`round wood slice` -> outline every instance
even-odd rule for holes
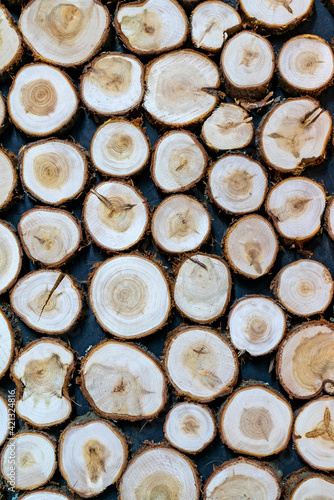
[[[31,328],[38,332],[52,335],[65,333],[71,329],[79,319],[82,309],[82,296],[73,279],[69,276],[57,270],[41,270],[31,272],[20,279],[13,288],[10,294],[10,299],[12,308],[22,321]]]
[[[208,402],[225,395],[231,393],[238,377],[239,367],[238,359],[235,352],[230,346],[224,337],[216,331],[204,326],[180,327],[173,331],[166,345],[164,361],[167,374],[177,393],[200,402]]]
[[[151,447],[139,452],[130,462],[121,480],[119,487],[119,500],[135,500],[147,498],[164,498],[182,500],[199,500],[200,496],[200,485],[195,467],[191,461],[185,456],[173,449],[165,446]]]
[[[107,7],[102,5],[98,0],[73,0],[69,3],[61,3],[56,0],[47,1],[41,0],[33,0],[22,10],[19,22],[19,26],[26,43],[36,59],[66,67],[78,66],[91,59],[101,48],[108,38],[110,21],[110,15]]]
[[[144,66],[135,56],[116,52],[112,52],[102,54],[92,61],[85,69],[81,78],[80,89],[81,98],[88,110],[102,116],[122,115],[139,106],[144,94]]]
[[[7,103],[8,108],[8,112],[13,123],[18,129],[30,136],[43,137],[62,131],[74,122],[74,118],[78,110],[79,102],[78,96],[74,86],[65,73],[55,67],[44,64],[28,64],[19,70],[15,77],[9,91]]]
[[[81,388],[89,403],[97,413],[107,418],[116,420],[120,419],[133,421],[137,420],[154,418],[165,407],[167,396],[167,390],[165,378],[160,365],[148,352],[131,343],[112,341],[103,341],[92,348],[82,361],[81,370]]]
[[[279,500],[281,493],[280,482],[277,476],[270,467],[260,462],[242,458],[226,462],[215,470],[206,483],[204,487],[204,500],[211,500],[239,498],[262,500]]]
[[[31,425],[38,428],[47,428],[64,422],[71,414],[72,409],[71,400],[68,395],[68,386],[71,375],[74,369],[74,353],[63,342],[57,339],[44,338],[30,343],[19,353],[11,367],[11,374],[17,386],[16,401],[16,414]]]
[[[20,150],[19,155],[21,170],[21,178],[23,186],[31,197],[46,204],[58,206],[78,197],[82,192],[88,179],[88,163],[86,153],[82,147],[75,143],[69,141],[56,139],[52,138],[31,143]]]
[[[168,282],[160,267],[153,261],[146,257],[136,254],[123,254],[105,261],[95,272],[90,285],[89,296],[91,307],[97,320],[104,330],[123,339],[140,338],[155,332],[165,324],[170,313],[171,303]]]
[[[293,415],[292,410],[288,402],[277,392],[265,385],[259,385],[252,384],[241,388],[231,395],[223,406],[220,416],[220,432],[223,443],[236,452],[254,456],[259,458],[276,454],[286,448],[290,439],[293,422]]]

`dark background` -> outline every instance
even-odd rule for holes
[[[270,295],[270,284],[272,279],[283,266],[291,262],[308,256],[302,251],[284,246],[281,241],[281,247],[275,264],[270,274],[260,279],[252,280],[233,274],[233,285],[231,303],[248,294],[259,294]],[[166,414],[178,399],[170,387],[169,400],[164,411],[152,421],[145,420],[134,423],[118,421],[116,425],[125,432],[130,441],[130,458],[142,446],[145,440],[160,442],[164,439],[163,426]],[[317,34],[330,42],[334,32],[334,19],[320,1],[316,0],[313,15],[298,27],[282,36],[270,36],[269,41],[273,44],[276,55],[284,42],[292,36],[309,33]],[[202,201],[212,216],[212,237],[200,251],[221,255],[221,239],[234,218],[217,209],[207,198],[205,179],[188,192]],[[78,358],[83,357],[89,348],[109,336],[99,326],[90,308],[87,314],[72,333],[61,336],[77,353]],[[286,396],[276,379],[275,370],[269,373],[269,366],[276,353],[258,358],[252,358],[247,355],[240,355],[240,373],[239,382],[253,379],[266,382]],[[77,256],[63,269],[67,272],[73,274],[81,284],[86,294],[88,277],[94,263],[104,260],[109,256],[92,244],[83,248]],[[237,455],[225,447],[217,436],[211,445],[194,457],[200,475],[203,481],[208,479],[215,467]],[[334,277],[333,243],[325,231],[303,247],[306,251],[312,251],[313,258],[326,265]],[[91,139],[99,124],[82,109],[80,117],[67,136],[72,138],[89,151]],[[166,335],[183,321],[174,309],[167,325],[160,331],[140,340],[140,344],[146,347],[158,357],[162,355]],[[307,168],[303,174],[323,184],[329,196],[334,190],[334,157],[330,151],[327,160],[319,166]],[[306,465],[299,458],[290,441],[287,449],[266,461],[276,465],[285,476]],[[157,206],[163,198],[162,193],[158,191],[150,177],[149,168],[146,168],[140,175],[133,178],[135,186],[140,189],[149,202],[151,210]],[[21,198],[9,209],[1,213],[1,218],[16,227],[22,214],[36,205],[20,188]],[[10,124],[0,139],[3,147],[16,154],[23,145],[34,140],[23,135]],[[90,407],[75,381],[80,364],[79,358],[78,365],[71,382],[70,393],[73,400],[73,417],[90,412]],[[171,277],[171,268],[176,259],[169,259],[157,252],[152,243],[149,235],[139,246],[139,250],[155,252],[168,268]],[[320,97],[320,103],[334,115],[334,90],[331,86]],[[18,322],[22,332],[22,342],[24,346],[30,342],[41,337],[22,323]],[[66,208],[81,219],[83,195],[77,200],[68,204]],[[147,134],[153,147],[159,135],[143,116]],[[116,486],[111,486],[102,494],[95,498],[113,500],[117,498]],[[20,277],[37,268],[25,255]],[[212,325],[224,333],[230,306],[224,316]],[[1,387],[5,390],[15,387],[7,375],[0,381]],[[225,398],[219,398],[209,405],[216,415]],[[272,88],[275,98],[285,96],[274,79]],[[108,50],[126,51],[116,42],[113,33],[113,41]],[[254,123],[256,127],[266,110],[257,113],[253,112]],[[69,74],[77,85],[80,71],[69,70]],[[300,324],[302,320],[289,316],[289,327]],[[52,480],[56,483],[65,484],[58,470]],[[255,142],[247,149],[247,153],[256,158]],[[332,319],[333,308],[332,304],[323,316],[327,319]],[[270,183],[277,182],[281,177],[269,172]],[[10,82],[0,86],[2,93],[7,96]],[[304,403],[292,400],[292,406],[295,411]],[[66,424],[50,431],[56,437]],[[97,184],[104,178],[97,174],[92,183]],[[7,293],[0,298],[3,304],[9,302]],[[10,8],[16,20],[20,10]],[[25,425],[20,420],[17,424],[18,429]],[[7,499],[18,498],[9,493]],[[213,58],[218,65],[219,55]],[[211,154],[214,161],[219,155]],[[114,8],[109,6],[112,17]],[[32,58],[28,55],[27,62],[31,62]],[[234,0],[228,2],[235,6]]]

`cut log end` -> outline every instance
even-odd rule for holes
[[[161,137],[157,142],[154,148],[151,166],[151,173],[154,183],[164,192],[169,193],[185,191],[191,188],[201,179],[204,174],[208,159],[206,152],[194,135],[184,130],[168,132]]]
[[[2,450],[0,461],[0,466],[2,477],[11,484],[14,482],[14,486],[16,490],[32,490],[44,485],[52,478],[56,469],[56,451],[54,442],[51,437],[44,433],[35,431],[21,431],[8,440]],[[11,473],[13,465],[15,468],[15,478],[14,480]],[[15,448],[15,457],[11,456]]]
[[[178,268],[174,286],[174,301],[176,306],[181,313],[193,321],[200,323],[209,323],[222,316],[225,311],[230,298],[232,283],[230,272],[228,267],[224,261],[217,256],[213,255],[199,254],[193,254],[182,262]]]
[[[89,416],[87,421],[83,423],[75,421],[68,426],[62,433],[60,437],[59,450],[59,464],[60,470],[67,483],[70,488],[81,496],[87,498],[98,495],[108,487],[119,479],[126,465],[128,452],[126,440],[113,424],[104,420],[98,419],[90,420]]]
[[[157,264],[148,258],[135,254],[124,254],[105,261],[97,270],[94,275],[91,283],[89,295],[91,307],[100,325],[107,331],[118,337],[125,339],[142,337],[155,332],[164,325],[170,312],[171,304],[169,289],[165,275]]]
[[[180,128],[184,126],[193,125],[201,121],[214,109],[218,102],[217,94],[220,83],[218,67],[206,56],[192,50],[180,50],[161,56],[150,63],[146,70],[146,92],[143,105],[153,121],[165,126]]]
[[[261,206],[263,202],[267,191],[268,183],[267,174],[260,164],[249,157],[241,154],[228,154],[215,163],[209,172],[209,188],[213,200],[220,208],[229,213],[236,214],[244,214],[257,211]]]
[[[305,323],[293,330],[280,346],[277,357],[277,374],[281,384],[291,397],[306,399],[316,396],[323,389],[330,394],[333,394],[334,374],[334,364],[332,361],[332,354],[334,351],[334,328],[331,324],[324,321],[314,321]]]
[[[157,54],[168,50],[175,49],[183,45],[186,40],[188,33],[188,20],[182,7],[175,0],[145,0],[138,3],[128,3],[119,7],[116,14],[115,21],[115,27],[121,39],[128,49],[138,54],[147,55]]]
[[[286,448],[290,439],[293,421],[293,415],[292,410],[289,404],[283,397],[268,386],[260,385],[249,385],[237,390],[228,399],[222,409],[220,417],[220,429],[222,441],[230,448],[238,453],[242,453],[254,456],[259,458],[276,454]]]
[[[11,15],[4,5],[1,4],[0,9],[0,37],[1,41],[0,50],[0,75],[5,76],[19,64],[23,54],[22,39],[18,29]]]
[[[144,66],[137,58],[132,55],[127,55],[117,52],[111,52],[100,56],[90,63],[82,75],[80,88],[81,97],[88,110],[99,115],[107,116],[118,115],[122,115],[127,113],[140,105],[144,92]]]
[[[0,94],[0,134],[4,131],[7,125],[7,119],[6,121],[7,116],[5,99],[1,93]]]
[[[329,202],[325,213],[325,222],[327,231],[332,240],[334,240],[334,197],[332,197]]]
[[[167,415],[164,427],[165,436],[172,446],[186,453],[197,453],[203,450],[214,438],[216,433],[215,422],[212,413],[207,407],[193,403],[179,403],[173,407],[171,411]]]
[[[15,189],[17,185],[17,177],[15,160],[13,155],[2,149],[0,149],[0,210],[2,210],[8,206],[13,200],[13,194]]]
[[[41,489],[37,491],[25,494],[18,499],[21,500],[75,500],[72,494],[68,492],[68,489],[66,488],[57,489],[56,487],[51,487],[46,489]]]
[[[18,225],[18,230],[25,252],[31,260],[39,262],[48,267],[58,267],[65,263],[75,252],[79,248],[82,238],[81,228],[75,218],[68,212],[63,210],[51,208],[34,208],[23,214]]]
[[[255,28],[264,30],[266,32],[280,34],[288,30],[293,28],[300,23],[308,18],[312,13],[314,0],[272,0],[268,1],[252,0],[240,0],[240,8],[248,23]]]
[[[7,101],[8,111],[12,121],[17,128],[28,135],[39,137],[44,137],[63,130],[72,123],[78,110],[79,101],[76,90],[66,74],[54,67],[44,64],[29,64],[20,69],[15,78],[10,88]]]
[[[277,105],[267,114],[259,133],[259,148],[262,158],[271,168],[285,172],[300,173],[306,166],[319,164],[325,159],[327,146],[331,135],[332,121],[330,113],[322,108],[318,102],[311,98],[306,97],[302,98],[288,99]]]
[[[14,311],[28,326],[41,333],[50,334],[61,334],[70,330],[78,320],[81,314],[82,308],[82,300],[81,293],[71,277],[56,270],[41,270],[39,271],[34,271],[26,275],[17,282],[10,294],[11,305]]]
[[[300,242],[307,241],[316,235],[320,231],[322,217],[326,204],[326,194],[323,187],[319,184],[307,178],[300,177],[287,179],[275,185],[268,195],[266,202],[266,209],[268,214],[272,219],[275,227],[279,234],[287,241],[296,241]]]
[[[115,120],[106,121],[96,132],[91,143],[91,157],[96,169],[104,174],[116,177],[128,177],[141,171],[148,161],[150,153],[150,147],[146,136],[139,125],[135,121]]]
[[[166,381],[159,363],[147,352],[133,344],[114,341],[104,341],[91,349],[82,362],[81,375],[83,393],[97,413],[107,418],[128,420],[132,421],[144,419],[150,419],[157,415],[165,406],[167,395]]]
[[[0,293],[3,293],[7,291],[14,285],[21,270],[22,260],[22,250],[18,239],[11,226],[3,221],[0,221],[0,263]]]
[[[230,393],[238,378],[238,360],[235,352],[221,335],[207,327],[185,327],[174,331],[167,344],[164,362],[169,379],[178,393],[200,402],[209,402],[216,398]]]
[[[11,368],[11,373],[17,386],[16,409],[18,416],[31,425],[38,428],[47,428],[64,422],[71,415],[71,401],[68,395],[68,387],[69,379],[74,368],[74,356],[71,350],[58,340],[41,339],[33,342],[20,352]]]
[[[182,500],[199,500],[200,494],[200,488],[196,470],[192,462],[186,457],[174,449],[163,446],[157,446],[148,448],[143,451],[139,452],[129,464],[121,480],[119,487],[119,496],[120,500],[135,500],[143,498],[164,498]]]
[[[281,86],[288,92],[294,95],[305,94],[316,96],[323,92],[333,80],[334,72],[334,57],[332,49],[326,41],[316,35],[300,35],[289,40],[284,44],[281,50],[277,61],[277,65],[280,77],[282,81]]]
[[[216,151],[223,151],[241,149],[249,145],[253,138],[254,130],[252,119],[244,109],[234,104],[224,103],[219,106],[203,124],[201,134],[202,138],[208,147]]]
[[[277,476],[270,467],[261,462],[240,458],[239,459],[227,462],[215,470],[204,486],[204,500],[210,500],[234,498],[236,493],[242,498],[246,498],[260,500],[279,500],[281,493],[280,482]]]
[[[22,10],[19,22],[20,29],[26,43],[36,58],[61,66],[70,67],[81,65],[94,56],[108,38],[110,19],[108,9],[96,0],[87,0],[83,3],[79,0],[71,0],[71,3],[45,2],[41,0],[34,0]]]
[[[7,400],[3,397],[2,397],[0,393],[0,447],[4,443],[8,436],[12,424],[9,420],[9,409]]]
[[[12,362],[14,354],[15,344],[15,334],[14,329],[10,321],[4,311],[0,309],[0,379],[4,376]]]
[[[294,500],[303,500],[307,498],[313,500],[328,500],[332,498],[334,494],[334,483],[333,479],[326,475],[313,472],[306,468],[304,468],[294,473],[288,480],[285,485],[283,498]]]
[[[272,288],[278,299],[281,303],[289,312],[298,316],[303,316],[307,317],[324,312],[328,307],[332,300],[333,294],[333,281],[329,270],[319,262],[311,260],[303,259],[286,266],[279,272],[272,284]]]
[[[334,461],[332,452],[334,444],[334,402],[332,396],[324,396],[308,403],[301,409],[295,420],[293,435],[294,443],[298,453],[303,459],[307,463],[313,468],[328,471],[334,471]]]
[[[285,333],[286,325],[286,317],[282,309],[271,299],[267,297],[254,295],[242,299],[235,304],[230,312],[228,322],[229,330],[231,341],[235,348],[241,351],[246,351],[253,356],[261,356],[272,352],[278,345],[281,341]]]
[[[101,183],[97,186],[91,189],[84,202],[83,213],[83,218],[85,226],[91,237],[95,243],[108,251],[118,252],[128,249],[135,245],[143,237],[148,225],[148,215],[147,202],[139,192],[129,184],[122,182],[113,181]]]
[[[21,167],[21,178],[24,187],[32,197],[46,204],[58,206],[79,196],[83,190],[88,178],[88,166],[87,157],[83,149],[73,142],[55,139],[48,139],[35,142],[23,147],[20,151],[19,156]]]
[[[163,201],[157,208],[153,216],[151,228],[153,238],[156,244],[164,251],[171,254],[176,254],[196,250],[204,243],[209,236],[211,228],[211,223],[209,215],[207,211],[202,204],[192,197],[184,195],[173,195]]]
[[[255,32],[247,31],[242,31],[225,44],[221,57],[221,65],[222,71],[225,81],[227,92],[230,96],[236,98],[240,97],[250,99],[258,100],[264,97],[268,92],[269,87],[275,71],[275,56],[271,45],[268,40]]]
[[[249,278],[255,279],[269,272],[276,259],[278,248],[278,241],[274,230],[269,222],[261,216],[255,215],[250,215],[242,218],[229,228],[223,240],[224,248],[224,252],[226,257],[235,271]]]
[[[222,47],[229,35],[241,29],[241,19],[237,11],[229,5],[216,0],[208,0],[199,4],[192,13],[191,18],[191,32],[193,45],[197,48],[212,52],[218,52]]]

